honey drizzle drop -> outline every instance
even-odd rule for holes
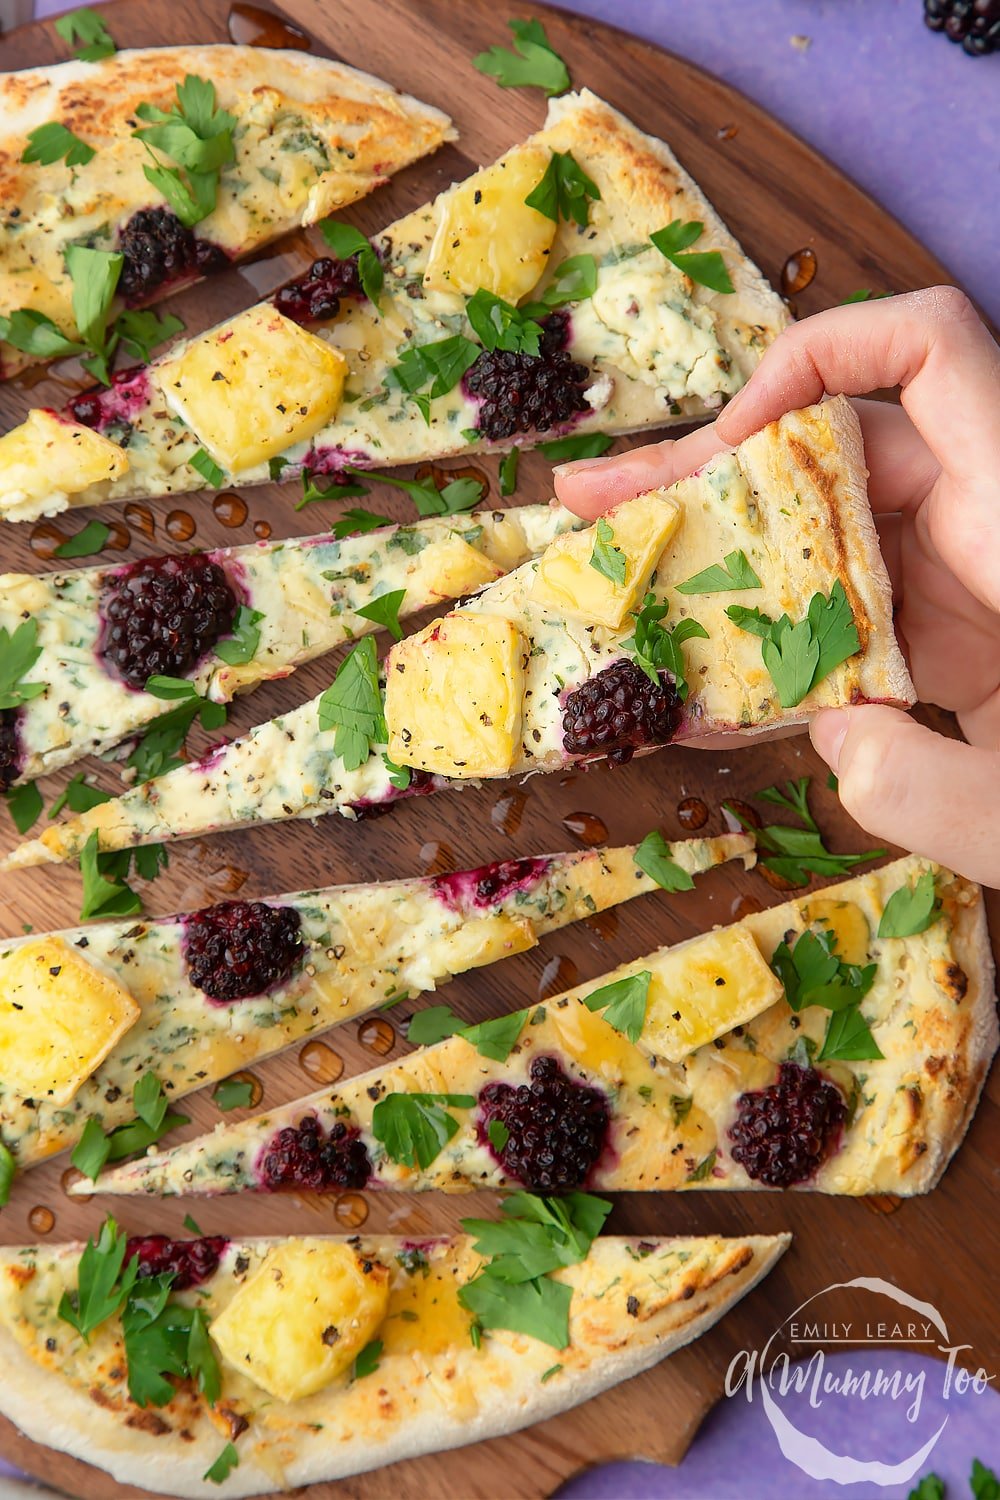
[[[299,1063],[308,1076],[321,1084],[329,1084],[335,1082],[342,1076],[344,1069],[344,1059],[323,1041],[314,1040],[304,1046],[299,1055]]]
[[[310,51],[313,45],[311,37],[299,28],[267,10],[242,0],[237,0],[230,9],[227,21],[229,35],[233,44],[279,49],[294,49]]]
[[[223,491],[214,497],[212,503],[214,514],[221,524],[229,528],[238,527],[245,523],[248,515],[248,508],[247,503],[240,494],[229,491]]]
[[[63,544],[68,539],[65,533],[50,522],[42,522],[33,527],[29,537],[29,545],[32,552],[42,560],[47,561],[54,557],[56,548]]]
[[[381,1056],[387,1055],[396,1044],[396,1032],[392,1024],[383,1016],[376,1016],[361,1023],[358,1029],[358,1039],[361,1044]]]
[[[124,550],[131,544],[131,535],[129,529],[120,522],[111,522],[109,526],[109,533],[104,546],[110,550]]]
[[[28,1224],[34,1234],[43,1235],[50,1233],[55,1226],[55,1215],[47,1206],[37,1205],[30,1210],[28,1217]]]
[[[562,820],[563,825],[577,841],[587,847],[596,847],[606,842],[608,838],[608,829],[603,820],[593,813],[585,811],[578,811],[567,814]]]
[[[577,982],[578,972],[576,964],[565,955],[554,955],[545,965],[540,976],[537,993],[539,1002],[549,999],[572,987]]]
[[[129,502],[124,508],[124,514],[125,520],[131,528],[146,537],[150,538],[154,535],[156,523],[152,510],[147,506]]]
[[[166,531],[171,540],[181,542],[189,540],[194,536],[196,529],[196,524],[193,518],[187,512],[180,510],[173,510],[168,514],[165,524]]]
[[[694,831],[703,828],[708,821],[709,811],[707,806],[699,797],[688,797],[680,802],[677,807],[677,819],[685,830]]]
[[[513,835],[520,827],[527,801],[527,795],[522,791],[518,790],[499,797],[491,809],[490,820],[492,825],[508,835]]]
[[[340,1224],[349,1229],[355,1229],[364,1224],[367,1219],[369,1211],[367,1202],[360,1193],[343,1193],[338,1197],[334,1205],[334,1215]]]
[[[259,540],[266,541],[271,537],[272,531],[270,523],[265,520],[257,520],[252,527],[255,535]]]
[[[788,298],[803,291],[813,282],[818,266],[817,256],[811,248],[805,247],[789,256],[782,269],[780,281],[782,293]]]

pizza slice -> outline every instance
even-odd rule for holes
[[[0,75],[0,201],[17,207],[6,214],[0,244],[0,379],[32,363],[97,346],[106,331],[91,324],[97,280],[111,275],[116,308],[135,309],[249,254],[298,225],[313,223],[366,195],[397,171],[456,136],[447,116],[371,76],[329,59],[251,46],[200,45],[114,52],[95,61],[75,61]],[[127,318],[118,330],[128,341],[140,325]]]
[[[997,1040],[993,966],[980,887],[913,855],[863,876],[752,915],[729,927],[646,956],[548,1001],[468,1028],[399,1062],[101,1175],[96,1190],[116,1194],[206,1194],[301,1187],[316,1149],[340,1154],[350,1187],[446,1190],[526,1187],[533,1191],[794,1188],[848,1195],[928,1192],[966,1134]]]
[[[129,1239],[111,1218],[87,1245],[29,1246],[0,1251],[0,1410],[31,1438],[106,1469],[120,1482],[175,1496],[249,1495],[350,1476],[388,1463],[509,1433],[568,1409],[654,1365],[704,1332],[772,1269],[791,1236],[596,1237],[611,1204],[584,1194],[562,1203],[521,1194],[501,1221],[467,1220],[465,1233],[414,1242],[389,1236],[169,1240],[157,1235]]]
[[[93,1120],[105,1131],[135,1120],[138,1086],[172,1102],[280,1050],[378,1008],[415,998],[458,974],[532,948],[548,933],[657,888],[680,891],[693,887],[693,877],[731,858],[753,859],[753,840],[742,834],[656,844],[655,864],[634,846],[510,860],[440,876],[308,891],[256,901],[230,900],[193,912],[151,921],[129,919],[0,942],[0,1141],[19,1170],[75,1144]]]
[[[44,691],[18,693],[23,702],[0,710],[0,791],[115,745],[172,710],[194,711],[194,693],[219,703],[354,639],[430,606],[470,593],[528,559],[563,531],[581,523],[562,508],[531,504],[514,510],[432,516],[407,526],[389,526],[341,540],[331,534],[42,575],[0,575],[0,628],[38,654],[24,670]],[[188,617],[184,631],[174,628],[178,614]]]
[[[740,388],[788,317],[785,307],[663,143],[644,135],[603,101],[586,91],[551,100],[545,128],[493,164],[385,230],[372,244],[346,225],[327,228],[335,252],[270,300],[176,347],[108,392],[86,392],[58,415],[37,411],[0,442],[0,514],[14,521],[139,496],[266,482],[271,479],[406,463],[560,436],[623,432],[704,418]]]
[[[859,425],[849,401],[838,399],[786,416],[676,485],[627,502],[587,529],[554,540],[539,557],[485,588],[459,608],[394,647],[387,658],[383,701],[371,642],[353,651],[322,696],[256,729],[200,762],[177,769],[24,843],[3,862],[5,869],[76,858],[94,833],[106,850],[280,818],[342,813],[473,780],[518,775],[606,757],[618,764],[658,746],[731,730],[749,734],[803,721],[819,707],[863,701],[913,702],[913,690],[892,629],[891,593],[867,502]]]

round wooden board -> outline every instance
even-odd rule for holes
[[[775,285],[787,256],[807,245],[817,251],[819,275],[797,302],[800,315],[839,301],[857,287],[898,290],[949,279],[945,270],[890,217],[820,157],[735,91],[679,59],[605,26],[534,6],[497,7],[487,0],[291,0],[284,10],[315,39],[315,47],[377,74],[451,112],[461,139],[352,210],[349,217],[369,231],[415,206],[540,125],[545,107],[537,91],[502,91],[471,68],[473,54],[505,39],[506,14],[540,14],[577,84],[591,87],[671,146]],[[619,1200],[609,1227],[649,1234],[794,1230],[794,1247],[765,1284],[696,1345],[585,1408],[502,1440],[417,1460],[307,1491],[312,1500],[441,1500],[545,1496],[580,1466],[630,1454],[677,1463],[721,1388],[724,1370],[736,1350],[759,1346],[786,1314],[819,1288],[859,1273],[880,1273],[937,1305],[974,1367],[1000,1346],[1000,1310],[982,1296],[982,1258],[996,1214],[997,1087],[995,1080],[956,1163],[932,1197],[903,1203],[828,1200],[802,1195],[663,1195]],[[145,902],[155,912],[327,883],[385,878],[574,846],[562,819],[580,810],[602,818],[613,843],[638,838],[656,824],[681,837],[676,805],[684,796],[700,795],[711,810],[708,833],[723,829],[720,803],[789,776],[812,774],[814,805],[833,848],[861,849],[869,842],[842,812],[806,739],[792,739],[725,754],[676,749],[626,767],[416,800],[385,819],[350,825],[334,817],[180,844]],[[590,977],[629,957],[730,919],[737,898],[777,899],[762,877],[725,867],[684,897],[645,896],[596,929],[585,923],[543,943],[541,949],[452,983],[443,998],[469,1018],[497,1014],[535,999],[559,957]],[[118,1204],[128,1228],[179,1232],[190,1207],[205,1231],[241,1234],[338,1231],[332,1200],[285,1198]],[[121,46],[225,40],[228,0],[119,0],[106,8],[107,25]],[[316,251],[300,236],[275,253],[178,296],[173,303],[192,332],[232,313],[302,268]],[[105,1206],[68,1200],[62,1191],[63,1157],[20,1179],[0,1220],[0,1244],[30,1240],[29,1211],[44,1203],[57,1215],[53,1238],[84,1237],[98,1228]],[[78,874],[61,868],[0,879],[0,929],[6,933],[68,925],[78,911]],[[293,487],[247,491],[249,518],[237,531],[224,529],[203,497],[180,503],[197,520],[196,546],[249,541],[255,520],[286,536],[323,529],[329,510],[293,511]],[[457,1199],[370,1196],[368,1228],[415,1235],[451,1229],[467,1213],[496,1213],[496,1194]],[[32,1444],[0,1420],[0,1453],[71,1495],[97,1500],[146,1493],[116,1485],[98,1470]],[[329,661],[240,700],[230,718],[235,733],[303,700],[329,682]],[[57,372],[0,389],[0,419],[6,429],[31,405],[57,405],[84,382],[68,363]],[[49,23],[38,23],[3,40],[4,67],[60,61],[67,53]],[[257,1068],[268,1105],[295,1097],[312,1086],[293,1053]],[[7,527],[2,540],[4,569],[41,570],[22,529]],[[331,1037],[351,1073],[376,1065],[351,1025]],[[549,494],[546,464],[531,455],[522,462],[518,502]],[[122,557],[170,550],[163,523],[174,502],[152,505],[157,528]],[[219,1119],[210,1097],[193,1097],[189,1133]],[[376,504],[402,519],[407,505],[387,489]],[[115,790],[114,770],[95,765],[98,783]],[[486,461],[493,503],[498,501],[495,463]],[[47,804],[68,777],[44,785]],[[5,819],[2,848],[13,841]]]

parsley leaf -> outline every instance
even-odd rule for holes
[[[525,317],[538,318],[568,303],[585,300],[593,296],[597,286],[598,274],[597,264],[593,255],[581,254],[567,259],[556,268],[548,285],[538,301],[524,305],[519,310]]]
[[[37,619],[22,622],[12,633],[0,626],[0,710],[16,708],[45,692],[46,684],[27,682],[21,680],[35,664],[41,655],[41,647],[37,645],[38,626]]]
[[[807,1006],[816,1005],[832,1011],[819,1057],[822,1061],[839,1058],[856,1060],[881,1058],[882,1054],[874,1040],[868,1021],[860,1014],[860,1003],[874,983],[878,965],[873,963],[862,967],[846,963],[835,954],[835,935],[829,931],[813,932],[806,929],[797,938],[792,948],[784,941],[777,944],[770,965],[782,983],[789,1006],[797,1013]]]
[[[418,513],[422,517],[452,514],[472,509],[484,495],[484,485],[480,480],[469,477],[461,477],[439,487],[432,477],[422,480],[403,480],[387,474],[371,474],[373,479],[405,491],[413,500]],[[366,472],[348,469],[349,473]]]
[[[757,796],[762,800],[788,807],[795,812],[805,826],[801,830],[784,825],[768,825],[757,829],[729,803],[724,804],[745,830],[754,836],[758,849],[766,851],[760,865],[796,886],[808,885],[810,875],[842,875],[858,864],[882,857],[887,851],[878,849],[857,854],[840,854],[828,850],[817,825],[809,810],[807,798],[810,777],[786,782],[785,795],[777,787],[767,788]]]
[[[71,48],[77,40],[85,43],[83,47],[75,50],[75,56],[80,60],[94,62],[115,53],[117,49],[100,16],[91,7],[83,7],[57,18],[53,24],[57,33]]]
[[[100,552],[105,545],[111,533],[110,527],[97,520],[91,520],[79,531],[55,548],[53,555],[63,559],[69,559],[88,556]]]
[[[688,246],[696,242],[704,231],[704,223],[700,221],[683,221],[678,218],[662,229],[650,235],[651,242],[671,263],[692,281],[721,293],[731,293],[735,290],[720,251],[684,253]]]
[[[5,793],[5,798],[10,814],[18,833],[22,835],[28,832],[41,815],[43,808],[43,800],[36,783],[32,781],[12,789]]]
[[[891,894],[883,910],[877,934],[879,938],[903,938],[921,933],[931,926],[940,916],[940,902],[936,897],[934,876],[932,870],[925,870],[918,878],[914,886],[904,885]]]
[[[172,1272],[157,1276],[138,1278],[130,1292],[121,1316],[130,1396],[139,1407],[167,1405],[176,1395],[176,1385],[165,1377],[193,1378],[209,1403],[216,1401],[221,1393],[220,1370],[207,1333],[207,1322],[203,1310],[168,1300],[174,1278]]]
[[[538,355],[542,330],[541,326],[516,307],[488,290],[481,288],[466,302],[466,317],[486,350],[501,350]]]
[[[386,374],[386,383],[400,388],[416,402],[424,417],[425,422],[430,423],[429,401],[451,391],[482,351],[480,346],[462,335],[453,335],[442,340],[407,348],[398,361]],[[423,388],[429,383],[431,388],[425,394]]]
[[[228,1111],[237,1108],[247,1107],[251,1104],[253,1095],[253,1085],[248,1079],[230,1078],[221,1081],[213,1090],[213,1100],[222,1111]]]
[[[383,1350],[383,1342],[376,1339],[365,1345],[359,1352],[355,1359],[353,1374],[355,1379],[362,1378],[377,1371]]]
[[[448,1037],[462,1032],[465,1023],[452,1010],[446,1003],[432,1006],[415,1013],[410,1019],[406,1035],[408,1041],[416,1045],[433,1045]]]
[[[945,1488],[943,1480],[936,1473],[930,1473],[922,1478],[916,1487],[909,1492],[908,1500],[945,1500]],[[856,298],[853,300],[864,300]]]
[[[16,1165],[12,1154],[7,1146],[0,1141],[0,1208],[8,1203],[16,1172]]]
[[[382,759],[389,776],[390,784],[398,790],[405,791],[410,785],[412,778],[412,771],[410,767],[398,765],[391,760],[387,753],[383,753]]]
[[[177,707],[162,715],[145,731],[128,757],[125,765],[135,772],[136,783],[140,783],[161,775],[183,763],[180,754],[188,732],[195,718],[199,719],[203,728],[211,731],[223,726],[228,718],[226,706],[195,695],[178,703]]]
[[[543,177],[523,202],[557,223],[561,217],[565,222],[574,222],[581,227],[587,227],[590,201],[600,200],[601,194],[597,186],[578,164],[571,152],[553,152]]]
[[[356,770],[368,759],[372,744],[387,740],[382,694],[379,683],[377,655],[374,640],[370,636],[359,643],[343,660],[330,687],[324,692],[319,701],[319,721],[321,730],[335,730],[334,749],[348,771]]]
[[[482,1329],[501,1328],[527,1335],[561,1351],[569,1344],[569,1309],[572,1298],[572,1286],[544,1277],[512,1283],[484,1273],[459,1289],[458,1296],[460,1303],[473,1314]]]
[[[502,1153],[510,1139],[510,1132],[507,1126],[497,1117],[489,1121],[487,1128],[487,1137],[495,1152]]]
[[[111,795],[94,786],[90,786],[84,779],[83,772],[76,774],[66,785],[60,795],[55,799],[48,813],[49,820],[55,819],[65,806],[69,806],[71,811],[78,814],[86,812],[96,806],[101,805],[111,800]]]
[[[227,1442],[213,1463],[205,1473],[203,1479],[212,1483],[221,1484],[239,1464],[239,1454],[233,1442]]]
[[[594,543],[589,561],[589,565],[617,586],[624,586],[626,573],[626,558],[624,552],[614,544],[614,530],[606,518],[602,517],[596,522]]]
[[[973,1461],[969,1482],[973,1496],[973,1500],[1000,1500],[1000,1481],[994,1471],[988,1468],[978,1458]]]
[[[686,1182],[696,1182],[706,1180],[711,1175],[717,1160],[717,1150],[713,1149],[707,1156],[702,1159],[686,1178]]]
[[[337,541],[353,534],[363,534],[395,524],[390,518],[362,509],[351,509],[342,513],[332,528],[332,534]]]
[[[685,662],[680,647],[689,638],[708,638],[708,632],[696,621],[690,618],[681,619],[672,630],[667,630],[661,623],[668,611],[668,605],[657,603],[655,594],[651,592],[645,595],[640,611],[633,615],[635,627],[633,635],[622,642],[623,648],[632,654],[636,663],[655,684],[659,685],[658,671],[666,670],[672,674],[678,696],[682,702],[688,698],[689,688],[685,673]]]
[[[105,917],[131,915],[141,911],[142,904],[137,894],[124,882],[106,879],[100,868],[97,830],[88,837],[80,856],[80,866],[83,882],[82,903],[80,917],[84,921],[98,915]]]
[[[827,677],[839,664],[862,649],[853,614],[842,583],[838,578],[828,597],[818,592],[811,598],[806,618],[793,625],[787,613],[775,621],[758,609],[750,610],[738,605],[727,607],[726,614],[737,627],[761,637],[762,658],[778,693],[783,708],[796,707],[812,688]]]
[[[123,347],[130,356],[144,363],[148,362],[155,348],[186,328],[181,318],[169,313],[161,317],[151,310],[127,309],[118,316],[114,326]]]
[[[869,288],[860,288],[849,294],[839,305],[843,306],[871,300],[880,300],[890,297],[892,293],[885,291],[876,294]]]
[[[161,674],[153,674],[146,680],[145,691],[153,696],[163,700],[182,700],[193,699],[199,696],[195,687],[189,680]]]
[[[596,433],[585,433],[565,437],[538,444],[538,450],[553,463],[557,463],[585,458],[602,456],[612,446],[614,439],[606,434]]]
[[[501,497],[509,497],[515,493],[517,485],[517,475],[520,452],[520,448],[514,447],[503,456],[499,466],[499,489]]]
[[[199,448],[187,461],[190,467],[205,479],[208,485],[217,488],[221,486],[225,479],[225,472],[211,457],[204,448]]]
[[[659,830],[652,830],[639,844],[633,857],[636,866],[667,892],[677,892],[692,889],[694,885],[693,877],[673,860],[670,854],[670,845]]]
[[[461,1033],[464,1039],[477,1050],[481,1056],[500,1062],[506,1061],[522,1030],[528,1014],[526,1008],[516,1012],[478,1023],[463,1027]]]
[[[477,1101],[470,1095],[419,1093],[390,1093],[376,1104],[372,1116],[372,1134],[383,1146],[390,1159],[407,1166],[426,1169],[459,1129],[459,1123],[446,1111],[446,1107],[472,1109]]]
[[[308,469],[302,472],[303,496],[295,505],[295,510],[298,511],[313,503],[365,496],[368,488],[363,484],[355,482],[340,482],[331,480],[325,487]]]
[[[247,664],[254,659],[260,644],[260,635],[259,622],[265,618],[264,613],[240,604],[230,637],[220,640],[215,647],[215,655],[230,666]]]
[[[625,1034],[632,1043],[637,1042],[643,1029],[649,988],[652,978],[651,970],[643,970],[603,986],[583,996],[586,1007],[592,1011],[604,1010],[604,1019],[616,1030]]]
[[[152,157],[154,165],[143,169],[147,180],[163,194],[186,227],[190,228],[212,213],[216,204],[220,170],[234,160],[233,130],[237,122],[234,116],[217,107],[215,85],[209,80],[189,74],[176,87],[176,102],[168,112],[148,103],[139,103],[134,113],[147,124],[132,131]],[[155,155],[152,147],[178,163],[176,168],[165,167]]]
[[[60,122],[51,121],[33,129],[27,136],[28,144],[21,157],[23,163],[39,163],[43,165],[50,165],[63,159],[69,167],[87,164],[96,155],[95,150],[84,142],[71,130]]]
[[[31,308],[17,309],[7,317],[0,317],[0,339],[19,351],[45,359],[57,358],[82,352],[85,346],[63,334],[51,318]]]
[[[75,1328],[85,1342],[89,1342],[89,1334],[120,1309],[134,1284],[138,1269],[138,1256],[133,1256],[123,1270],[128,1235],[119,1228],[114,1218],[109,1216],[103,1223],[97,1241],[89,1238],[79,1261],[76,1292],[64,1292],[58,1308],[58,1317]]]
[[[853,1005],[835,1012],[831,1016],[818,1058],[819,1061],[881,1059],[883,1055],[873,1037],[869,1024],[860,1011],[859,1007]]]
[[[118,334],[113,331],[109,334],[107,324],[124,260],[122,253],[103,251],[72,243],[65,250],[65,263],[72,282],[72,303],[75,321],[82,341],[92,353],[81,361],[85,368],[104,384],[110,385],[109,362],[118,341]]]
[[[361,232],[350,225],[328,219],[321,222],[319,227],[325,241],[338,259],[345,260],[356,255],[360,282],[364,293],[376,308],[383,288],[384,274],[382,263],[368,240]]]
[[[479,71],[495,79],[501,87],[540,87],[550,96],[561,93],[570,87],[570,76],[564,60],[552,49],[542,24],[534,19],[526,21],[517,19],[506,22],[513,35],[515,51],[496,45],[473,58],[473,66]]]
[[[723,565],[713,564],[675,587],[678,593],[686,595],[699,595],[728,591],[754,589],[762,587],[761,581],[744,553],[740,548],[726,555]]]
[[[71,1163],[88,1178],[95,1180],[107,1162],[119,1161],[137,1152],[144,1151],[174,1127],[188,1122],[188,1117],[170,1113],[168,1099],[157,1076],[148,1070],[137,1081],[133,1090],[133,1105],[137,1118],[105,1134],[98,1118],[93,1116],[88,1119],[81,1137],[71,1155]]]
[[[357,615],[387,629],[397,641],[401,640],[403,632],[399,620],[399,612],[406,594],[405,588],[386,592],[376,597],[370,604],[355,611]]]

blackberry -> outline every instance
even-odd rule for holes
[[[371,1176],[371,1162],[359,1131],[340,1122],[333,1125],[327,1135],[316,1116],[306,1116],[296,1126],[280,1129],[262,1149],[256,1168],[259,1186],[268,1192],[294,1188],[321,1192],[363,1188]]]
[[[778,1080],[763,1090],[743,1093],[739,1098],[737,1119],[727,1132],[732,1145],[731,1154],[751,1178],[772,1187],[786,1188],[809,1179],[829,1154],[847,1113],[842,1092],[817,1070],[786,1061],[780,1065]]]
[[[933,31],[943,31],[950,41],[961,44],[964,51],[971,56],[989,55],[1000,47],[1000,0],[924,0],[924,22]]]
[[[571,754],[584,755],[604,754],[614,764],[623,764],[630,760],[638,746],[670,743],[681,719],[681,702],[669,673],[660,670],[658,687],[631,659],[623,658],[605,668],[566,697],[562,721],[564,749]]]
[[[518,890],[534,884],[549,870],[549,859],[542,857],[529,857],[490,863],[475,869],[446,874],[436,877],[433,882],[434,893],[456,908],[464,900],[471,900],[475,905],[485,907],[499,903]]]
[[[538,356],[503,350],[482,351],[464,377],[465,391],[480,401],[476,430],[491,440],[502,440],[519,432],[544,431],[569,421],[577,414],[591,410],[582,392],[592,377],[588,367],[573,360],[565,348],[569,325],[568,314],[556,312],[543,319]]]
[[[305,274],[278,290],[273,299],[274,306],[287,317],[298,323],[335,318],[339,310],[341,299],[345,297],[361,297],[365,296],[360,280],[357,256],[341,260],[329,257],[317,259]]]
[[[210,242],[198,239],[167,207],[138,210],[127,222],[120,234],[119,249],[124,257],[118,288],[127,303],[139,303],[149,299],[164,284],[188,277],[205,274],[226,263],[225,253]]]
[[[125,1264],[135,1255],[139,1262],[138,1273],[140,1277],[152,1277],[167,1273],[175,1275],[171,1290],[181,1291],[201,1284],[215,1273],[222,1254],[230,1241],[222,1236],[205,1237],[184,1241],[176,1241],[161,1233],[140,1237],[130,1237],[126,1243]]]
[[[610,1117],[606,1098],[601,1090],[570,1080],[554,1056],[537,1056],[530,1065],[530,1084],[516,1087],[500,1082],[488,1084],[480,1093],[479,1141],[488,1146],[506,1172],[533,1192],[569,1191],[583,1186],[604,1148]],[[500,1151],[489,1141],[488,1128],[492,1121],[500,1121],[510,1134]]]
[[[151,674],[185,677],[220,638],[231,630],[239,604],[221,566],[205,556],[193,555],[136,562],[118,571],[108,580],[100,603],[105,625],[98,655],[133,689],[142,690]]]
[[[19,774],[22,761],[22,756],[18,731],[18,708],[0,709],[0,793],[11,787]]]
[[[226,1003],[259,995],[289,979],[303,952],[300,915],[293,907],[268,905],[260,902],[230,901],[211,906],[189,916],[185,922],[184,955],[192,984],[214,1000]]]

